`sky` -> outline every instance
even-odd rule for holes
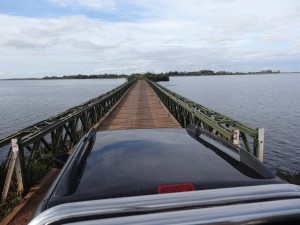
[[[110,73],[125,74],[151,72],[158,73],[172,71],[194,71],[206,69],[217,71],[247,72],[271,69],[287,72],[300,71],[300,0],[162,0],[7,0],[0,0],[0,79],[15,78],[54,76],[85,74],[99,74]]]

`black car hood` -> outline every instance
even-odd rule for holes
[[[277,183],[282,182],[277,179],[265,179],[250,168],[238,161],[217,152],[208,146],[190,137],[185,129],[171,129],[143,129],[108,131],[103,131],[95,133],[95,141],[90,150],[82,169],[79,180],[74,185],[72,193],[62,196],[60,192],[59,183],[56,189],[55,193],[50,200],[50,205],[55,205],[64,202],[117,197],[151,194],[157,194],[158,187],[161,185],[171,184],[190,183],[194,184],[197,190],[266,184]]]

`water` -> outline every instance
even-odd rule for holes
[[[209,76],[203,77],[171,77],[169,82],[161,82],[162,85],[196,102],[230,117],[253,127],[265,127],[265,160],[269,167],[273,169],[278,167],[289,170],[300,172],[300,75],[290,74],[282,74],[280,75],[218,76],[213,77]],[[100,95],[125,82],[125,79],[118,79],[114,80],[40,80],[12,81],[0,80],[0,138],[5,136],[63,111]],[[6,156],[2,150],[0,153],[0,159]]]
[[[273,75],[256,75],[234,76],[225,76],[185,77],[171,77],[169,82],[160,82],[160,84],[175,92],[209,108],[228,116],[252,127],[261,127],[265,128],[265,160],[270,168],[275,169],[279,166],[283,169],[295,171],[300,171],[300,74],[275,74]]]
[[[109,91],[114,88],[122,84],[127,80],[123,79],[96,79],[94,80],[0,80],[0,138],[8,135],[35,123],[48,118],[66,110],[89,100]],[[3,159],[6,155],[6,151],[0,151],[0,159]]]

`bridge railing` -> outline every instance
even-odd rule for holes
[[[241,143],[245,149],[250,152],[263,161],[264,128],[259,128],[253,129],[248,126],[243,124],[224,115],[207,108],[184,97],[152,81],[146,80],[158,96],[168,109],[181,125],[182,127],[186,127],[189,124],[193,124],[197,125],[210,132],[232,142],[234,144],[240,146]],[[251,143],[252,147],[249,147]]]
[[[53,117],[47,119],[26,128],[4,138],[0,139],[0,150],[9,150],[6,161],[1,165],[2,169],[8,171],[5,180],[5,184],[1,176],[0,184],[4,183],[0,189],[2,193],[1,203],[5,201],[12,176],[13,171],[15,168],[18,181],[18,192],[27,191],[29,187],[43,177],[51,165],[53,157],[59,153],[67,152],[73,148],[76,144],[89,130],[93,126],[111,109],[130,88],[136,81],[130,81],[98,97],[81,104]]]

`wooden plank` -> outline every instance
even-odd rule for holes
[[[129,129],[136,129],[159,128],[172,128],[181,127],[180,125],[176,120],[165,107],[158,97],[152,89],[145,80],[139,80],[137,83],[118,104],[110,114],[102,121],[98,127],[98,130],[106,130]]]

